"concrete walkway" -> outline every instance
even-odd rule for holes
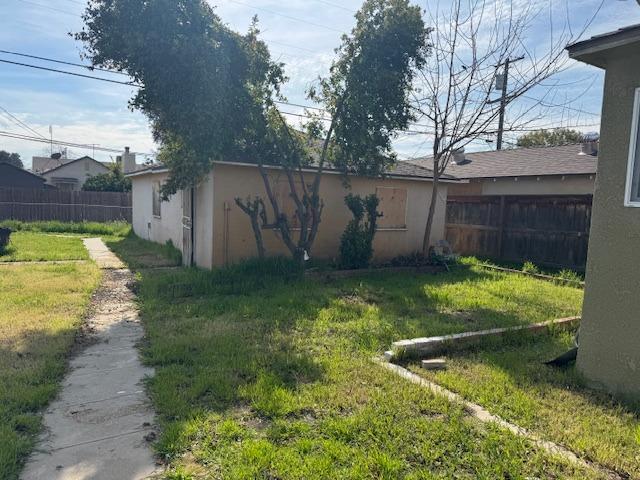
[[[88,333],[82,340],[86,345],[72,360],[59,397],[49,406],[44,417],[45,430],[38,443],[21,476],[22,480],[124,480],[143,479],[158,472],[149,442],[154,436],[154,416],[144,390],[143,379],[154,372],[150,369],[143,367],[139,359],[136,344],[143,335],[132,293],[127,286],[133,279],[132,275],[100,239],[85,239],[84,243],[92,259],[104,270],[102,284],[94,296],[92,316],[86,322]]]

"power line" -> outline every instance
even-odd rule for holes
[[[131,82],[125,82],[93,76],[72,72],[55,69],[39,66],[6,60],[4,59],[0,59],[0,62],[10,64],[26,67],[47,71],[52,72],[65,74],[79,77],[102,81],[111,83],[124,85],[132,87],[136,87],[140,88],[142,85]]]
[[[46,137],[45,137],[35,130],[30,127],[19,119],[13,115],[6,109],[0,105],[0,109],[5,112],[6,115],[13,119],[16,124],[22,128],[27,130],[39,137],[46,139]]]
[[[258,7],[236,0],[227,0],[231,3],[237,4],[254,10],[261,11],[266,13],[284,18],[302,23],[332,31],[340,33],[344,33],[343,31],[326,25],[313,22],[303,19],[260,7]]]
[[[119,149],[106,147],[101,147],[96,144],[87,144],[71,142],[53,139],[53,143],[57,145],[88,150],[93,150],[111,153],[122,153],[123,149]],[[17,132],[0,131],[0,137],[12,138],[21,140],[47,144],[51,143],[51,139],[42,138],[16,133]],[[131,152],[143,156],[153,156],[156,154],[137,152]]]
[[[41,4],[27,0],[16,0],[19,1],[19,2],[43,8],[60,13],[61,13],[72,16],[78,17],[80,16],[75,13],[71,12],[46,5]]]
[[[60,60],[28,54],[4,50],[0,49],[0,53],[35,59],[41,60],[49,62],[84,68],[93,71],[100,71],[108,73],[117,74],[125,76],[129,76],[126,73],[115,70],[107,69],[96,67],[89,65]]]

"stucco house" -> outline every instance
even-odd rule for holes
[[[215,162],[209,175],[194,189],[179,192],[166,201],[161,201],[159,189],[168,176],[168,171],[160,165],[131,171],[131,166],[124,157],[127,175],[132,181],[133,229],[138,236],[159,243],[170,241],[182,252],[185,264],[208,268],[229,264],[258,255],[249,217],[235,204],[235,199],[259,196],[266,198],[263,181],[255,164],[230,162]],[[348,192],[363,195],[376,193],[380,199],[380,210],[383,214],[374,243],[375,261],[387,260],[400,255],[413,253],[421,249],[432,188],[432,171],[404,162],[400,162],[382,178],[350,177],[350,191],[345,187],[343,174],[329,168],[323,175],[320,194],[325,204],[322,222],[311,254],[313,258],[334,259],[338,254],[340,238],[351,216],[343,201]],[[444,218],[448,185],[458,181],[447,175],[440,187],[431,241],[434,243],[444,238]],[[291,215],[294,211],[293,201],[289,199],[287,178],[278,167],[270,167],[269,174],[284,211]],[[263,231],[267,255],[288,255],[288,251],[274,230]],[[313,179],[313,171],[305,172],[309,179]]]
[[[48,184],[62,190],[80,191],[89,177],[110,172],[108,167],[104,164],[88,156],[75,159],[40,157],[33,157],[32,162],[32,170],[44,178]]]
[[[544,147],[518,148],[504,150],[467,153],[463,151],[456,152],[448,166],[446,172],[455,177],[469,181],[449,187],[449,195],[455,196],[462,195],[592,195],[594,189],[598,156],[598,143],[594,136],[592,139],[581,144]],[[430,158],[411,159],[412,163],[428,168],[432,163]]]
[[[568,47],[569,55],[575,59],[605,70],[604,96],[601,126],[600,159],[593,203],[593,210],[586,275],[586,284],[577,362],[578,369],[596,386],[602,386],[614,392],[640,398],[640,147],[640,24],[573,44]]]

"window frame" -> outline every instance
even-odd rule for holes
[[[635,170],[640,168],[640,154],[636,159],[636,154],[640,140],[638,133],[640,126],[640,87],[635,89],[633,112],[629,150],[625,190],[624,205],[626,207],[631,207],[640,208],[640,195],[638,199],[632,199],[632,189]]]
[[[160,220],[162,212],[162,199],[160,191],[161,189],[161,181],[153,181],[152,186],[152,216]],[[156,202],[158,207],[156,215],[156,208],[155,210]],[[157,202],[155,201],[157,196]]]

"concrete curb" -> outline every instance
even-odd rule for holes
[[[380,358],[374,358],[373,361],[384,368],[413,383],[430,390],[433,394],[444,397],[451,402],[462,405],[466,412],[471,416],[484,423],[494,423],[516,435],[525,438],[530,441],[537,447],[549,453],[560,457],[575,465],[598,471],[611,479],[624,479],[621,475],[598,464],[592,463],[579,457],[569,449],[541,438],[527,430],[492,414],[481,406],[468,401],[459,395],[400,366],[386,361]]]
[[[531,325],[503,328],[497,328],[488,330],[440,336],[400,340],[393,343],[390,351],[385,352],[384,356],[389,361],[400,359],[419,357],[423,358],[436,356],[450,350],[465,348],[478,343],[484,339],[503,336],[515,332],[525,332],[531,334],[542,334],[554,329],[569,329],[575,327],[580,321],[580,317],[568,317],[539,323]]]

